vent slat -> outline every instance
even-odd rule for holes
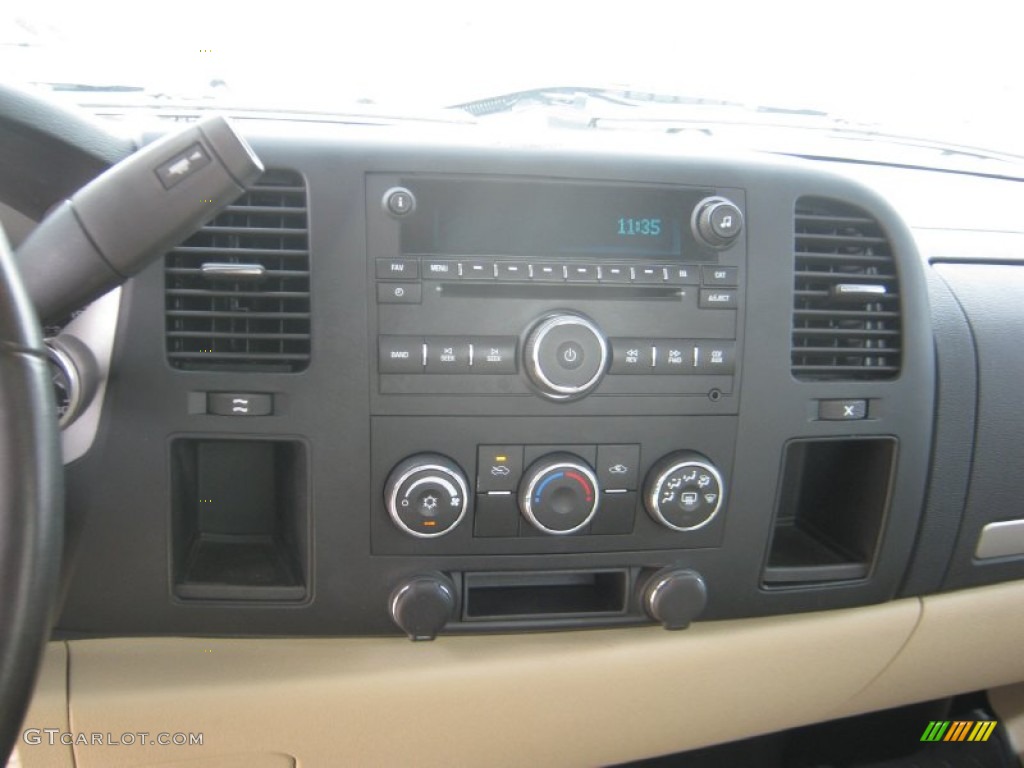
[[[894,311],[841,310],[824,309],[797,309],[794,313],[795,317],[807,320],[826,320],[831,318],[840,319],[857,319],[868,318],[877,320],[899,318],[901,313]]]
[[[221,226],[207,225],[203,227],[202,233],[210,235],[234,235],[257,236],[271,236],[275,237],[284,236],[306,237],[308,233],[305,228],[272,227],[246,226]]]
[[[301,176],[291,171],[268,170],[258,183],[165,257],[165,289],[166,353],[171,366],[187,370],[293,372],[304,370],[309,365],[311,342],[309,235],[305,185]],[[255,264],[265,268],[257,280],[204,275],[201,267],[208,263]]]
[[[884,237],[871,237],[867,236],[851,237],[847,235],[825,234],[802,232],[797,232],[796,237],[797,245],[809,242],[830,243],[840,246],[847,246],[859,249],[867,245],[876,245],[888,243]]]
[[[180,255],[193,255],[202,256],[204,261],[217,260],[219,256],[227,256],[241,259],[267,257],[280,258],[308,258],[308,250],[304,249],[279,248],[281,249],[243,247],[231,248],[220,246],[179,246],[174,252]]]
[[[804,224],[804,229],[809,222],[819,226],[854,226],[877,227],[876,221],[868,217],[854,216],[844,216],[821,214],[802,213],[798,211],[796,215],[797,229],[798,232],[802,231],[801,224]]]
[[[175,338],[211,338],[236,339],[243,340],[249,338],[258,338],[262,340],[306,340],[310,338],[309,334],[303,333],[250,333],[240,332],[236,333],[222,332],[178,331],[168,331],[167,336]]]
[[[840,282],[849,282],[869,284],[874,283],[892,283],[897,281],[897,277],[893,275],[878,274],[859,272],[846,272],[814,270],[805,268],[797,270],[795,274],[798,281],[809,282],[821,281]]]
[[[169,352],[168,357],[173,360],[205,360],[209,358],[215,358],[220,361],[227,360],[249,360],[275,362],[284,361],[297,361],[308,360],[308,355],[297,353],[276,353],[230,352],[218,352],[210,354],[205,354],[201,352]]]
[[[845,254],[830,252],[799,251],[799,255],[803,264],[837,263],[850,265],[865,264],[887,265],[891,264],[892,259],[888,256],[861,253],[853,254]]]
[[[297,279],[309,277],[309,272],[302,270],[283,270],[267,269],[264,273],[264,280],[276,278],[293,278]],[[166,269],[166,274],[169,275],[183,277],[194,277],[206,280],[202,274],[201,267],[197,267],[191,268],[172,267]],[[226,282],[217,277],[216,281],[223,285]]]
[[[817,375],[822,375],[829,377],[836,373],[851,375],[858,375],[865,372],[865,368],[869,368],[869,374],[884,374],[889,375],[899,373],[900,367],[896,365],[879,365],[873,366],[851,365],[794,365],[792,369],[794,374]]]
[[[177,318],[237,319],[264,320],[276,319],[288,320],[292,319],[301,320],[308,320],[311,316],[309,312],[270,312],[195,310],[173,310],[167,310],[167,316]]]
[[[264,214],[306,216],[306,207],[287,206],[251,205],[230,205],[223,209],[223,213],[236,213],[249,215],[254,214]]]
[[[839,328],[827,328],[801,327],[793,331],[794,338],[808,336],[820,336],[838,338],[900,338],[900,331],[891,329],[859,329],[846,330]]]
[[[795,352],[804,355],[821,355],[841,357],[854,356],[888,356],[901,354],[901,350],[897,348],[868,347],[864,348],[844,346],[833,347],[799,347],[795,348]]]
[[[804,198],[797,202],[794,236],[794,292],[791,371],[796,378],[815,380],[860,380],[887,379],[899,374],[902,357],[901,303],[898,273],[889,242],[880,224],[859,208],[831,200]],[[886,293],[858,296],[848,291],[837,295],[835,286],[843,284],[884,286]]]
[[[166,296],[189,297],[234,298],[252,298],[298,300],[306,300],[310,297],[307,291],[267,291],[251,290],[181,289],[167,289]]]

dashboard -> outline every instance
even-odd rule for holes
[[[1020,236],[990,222],[1021,199],[1018,181],[754,155],[691,153],[654,141],[642,148],[604,136],[564,145],[306,126],[280,128],[253,122],[242,129],[268,170],[252,189],[161,260],[71,321],[56,339],[90,349],[96,384],[64,433],[72,572],[57,635],[68,638],[154,635],[321,636],[472,634],[659,624],[675,629],[706,621],[850,608],[1024,577],[1019,478],[1004,470],[1020,452],[1014,389],[1024,363],[1008,329],[1018,323]]]

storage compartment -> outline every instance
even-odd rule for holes
[[[468,573],[464,575],[464,594],[463,617],[465,621],[552,618],[623,614],[626,609],[628,574],[626,570],[607,570],[603,571],[574,571],[519,573]]]
[[[259,440],[211,440],[179,439],[172,444],[172,524],[174,588],[176,596],[189,599],[300,600],[305,597],[309,557],[309,523],[306,454],[304,445],[298,442]]]
[[[1018,526],[1024,525],[1024,474],[1019,470],[1024,464],[1024,410],[1021,406],[1021,383],[1024,379],[1024,347],[1021,343],[1021,301],[1024,296],[1024,268],[1019,264],[937,264],[935,268],[956,296],[969,322],[977,360],[963,359],[960,365],[977,367],[976,422],[969,480],[964,508],[943,590],[955,589],[1024,578],[1024,548],[1018,544]]]
[[[865,579],[869,574],[888,507],[896,455],[896,440],[889,438],[844,439],[790,441],[786,448],[774,529],[763,580],[766,585],[784,585],[814,582]]]

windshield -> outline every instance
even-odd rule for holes
[[[582,87],[639,91],[661,99],[593,102],[602,110],[619,107],[609,120],[588,125],[636,130],[648,118],[671,122],[686,119],[708,101],[731,105],[737,122],[787,115],[967,146],[1024,155],[1018,25],[1006,15],[1006,4],[911,2],[733,2],[517,3],[399,1],[238,3],[189,0],[157,5],[69,0],[10,0],[0,26],[0,71],[6,79],[56,91],[83,104],[162,105],[189,102],[268,111],[308,110],[328,113],[385,112],[394,116],[442,116],[483,123],[488,118],[443,108],[528,89]],[[671,107],[664,96],[686,97]]]

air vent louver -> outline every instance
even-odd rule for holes
[[[173,367],[189,370],[292,372],[306,369],[310,356],[310,274],[306,190],[303,178],[293,171],[270,170],[245,194],[165,257],[166,356]]]
[[[795,268],[792,352],[792,374],[801,380],[858,380],[889,379],[899,375],[901,363],[901,305],[898,274],[890,244],[878,222],[861,209],[827,199],[803,198],[797,202],[795,220]]]

